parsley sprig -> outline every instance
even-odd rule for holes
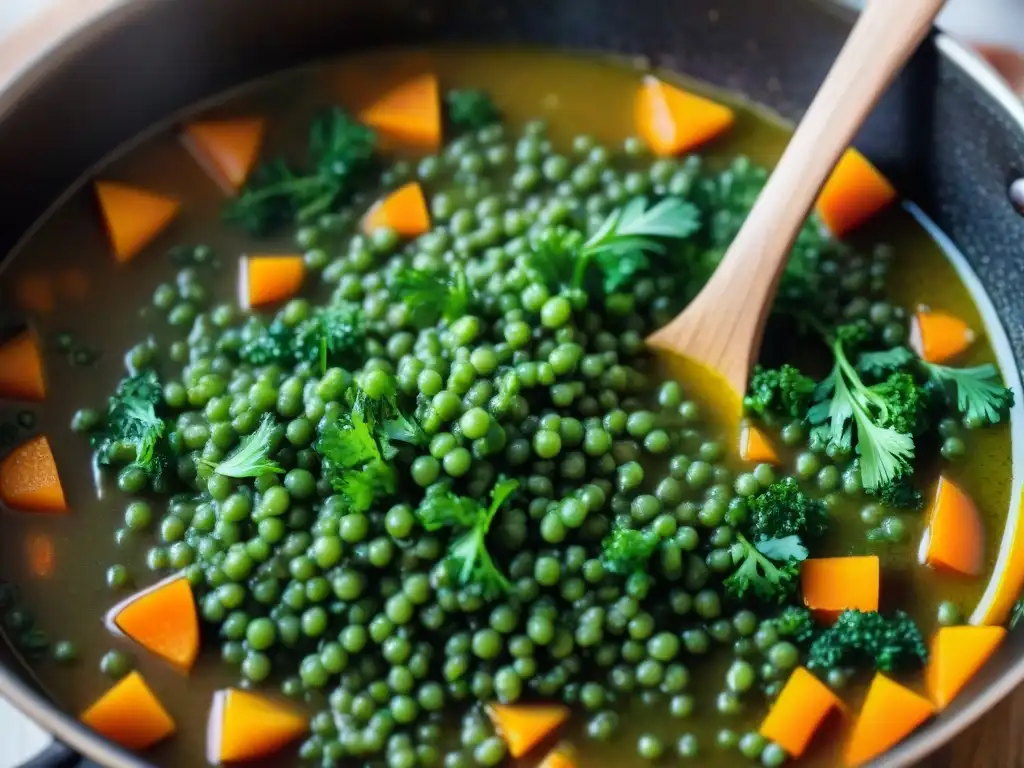
[[[594,267],[600,274],[604,293],[612,293],[629,284],[636,274],[650,267],[650,255],[666,254],[665,239],[682,240],[694,234],[700,227],[699,211],[694,205],[679,198],[668,197],[648,207],[647,199],[639,196],[610,214],[594,234],[587,239],[577,230],[563,226],[554,228],[533,240],[527,266],[552,288],[578,293],[583,290],[589,273]]]
[[[353,191],[357,182],[374,165],[376,137],[371,129],[356,122],[339,108],[333,107],[318,114],[311,122],[308,145],[308,161],[305,167],[297,168],[280,158],[259,168],[239,195],[228,203],[224,213],[225,219],[238,224],[252,234],[264,235],[283,225],[308,222],[338,207]]]
[[[501,479],[493,486],[490,505],[485,507],[474,500],[459,496],[442,486],[435,486],[426,496],[416,511],[416,517],[428,532],[448,528],[461,532],[452,539],[442,565],[452,580],[465,586],[475,586],[485,598],[491,599],[511,591],[511,585],[507,577],[499,570],[487,548],[486,537],[496,513],[520,485],[515,479]]]
[[[203,463],[211,468],[218,474],[235,478],[258,477],[265,475],[285,472],[279,463],[269,458],[270,454],[274,447],[276,426],[270,414],[264,414],[256,431],[243,438],[238,448],[224,460],[218,463],[203,459]]]
[[[167,451],[163,439],[167,426],[157,410],[163,401],[162,388],[157,374],[150,369],[135,376],[124,379],[120,382],[114,395],[110,397],[103,425],[91,435],[91,444],[95,447],[98,463],[106,465],[117,463],[122,455],[122,446],[134,453],[133,464],[143,469],[155,482],[161,478],[168,464]]]
[[[394,277],[390,286],[392,297],[406,305],[411,312],[413,321],[418,324],[425,324],[436,321],[440,316],[449,321],[454,321],[465,314],[472,298],[467,279],[463,270],[453,266],[449,273],[431,272],[410,268],[399,271]]]

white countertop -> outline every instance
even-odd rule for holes
[[[1024,48],[1024,0],[952,0],[941,20],[942,26],[976,41]],[[37,727],[19,714],[4,700],[0,698],[0,768],[13,768],[40,750],[49,741],[49,737]],[[43,9],[59,2],[71,2],[75,0],[0,0],[0,40],[12,30]]]

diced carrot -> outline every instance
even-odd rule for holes
[[[793,672],[760,727],[760,735],[777,743],[793,757],[801,757],[815,733],[827,716],[834,711],[845,711],[844,705],[831,689],[803,667],[798,667]]]
[[[258,157],[263,140],[265,121],[262,117],[246,117],[234,119],[200,121],[187,124],[183,130],[183,142],[203,168],[228,192],[234,192],[243,186]]]
[[[537,768],[577,768],[577,754],[575,748],[567,742],[561,742],[550,752],[544,758]]]
[[[295,296],[299,292],[306,272],[302,255],[252,255],[244,257],[240,263],[240,302],[244,308],[252,308],[277,303]]]
[[[939,710],[944,709],[995,651],[1006,635],[1006,628],[999,626],[957,626],[940,628],[933,636],[928,664],[925,671],[925,677],[930,698]]]
[[[976,336],[973,330],[961,319],[948,313],[937,311],[918,311],[913,318],[910,331],[910,345],[923,360],[932,363],[945,363],[965,351],[974,341]]]
[[[442,128],[441,110],[437,77],[432,73],[425,73],[412,78],[387,92],[359,113],[359,120],[366,125],[376,129],[385,143],[425,151],[434,152],[440,148]]]
[[[364,217],[362,225],[364,231],[368,234],[379,228],[390,228],[403,237],[416,237],[429,231],[431,223],[426,201],[421,187],[418,182],[409,182],[375,203]]]
[[[850,147],[843,155],[821,190],[816,207],[818,214],[826,226],[834,236],[841,237],[853,231],[893,203],[897,197],[895,188],[860,152]]]
[[[175,575],[129,598],[113,608],[108,615],[108,623],[143,647],[185,672],[190,670],[198,654],[200,642],[198,620],[194,596],[188,579],[180,575]]]
[[[922,537],[919,553],[921,562],[935,568],[970,576],[977,576],[982,572],[984,561],[984,532],[982,520],[971,498],[948,477],[941,474],[929,512],[928,524]]]
[[[36,335],[30,330],[25,330],[0,346],[0,398],[4,398],[37,402],[45,400],[46,390],[41,353]]]
[[[735,123],[735,113],[731,108],[661,81],[655,77],[649,75],[644,77],[635,105],[635,120],[638,133],[657,156],[673,156],[688,151],[713,139],[729,129]]]
[[[570,712],[567,706],[559,704],[525,704],[505,705],[492,703],[487,705],[486,711],[496,730],[506,742],[511,756],[515,758],[523,757],[568,719]]]
[[[744,421],[740,430],[739,450],[741,459],[751,463],[766,463],[778,465],[780,461],[778,454],[766,435],[759,429],[749,422]]]
[[[102,735],[126,748],[136,750],[146,749],[174,733],[176,724],[138,672],[133,671],[116,684],[81,715],[82,722]]]
[[[800,572],[804,603],[820,620],[832,620],[844,610],[877,611],[879,599],[879,560],[877,556],[853,556],[845,557],[807,559],[802,564]]]
[[[83,269],[76,267],[66,267],[57,272],[54,282],[57,291],[62,297],[73,300],[82,300],[88,295],[90,284],[88,275]]]
[[[26,538],[25,544],[26,550],[26,557],[31,573],[35,576],[42,578],[47,578],[53,575],[55,564],[55,551],[53,537],[47,533],[29,533]]]
[[[230,688],[215,692],[208,725],[207,759],[210,763],[217,764],[253,760],[271,755],[303,735],[308,729],[308,719],[292,707],[250,692]]]
[[[45,274],[34,272],[21,275],[16,282],[15,294],[19,306],[26,310],[40,314],[46,314],[53,311],[55,305],[54,288],[53,282],[49,276]]]
[[[851,768],[862,765],[888,750],[933,715],[935,710],[928,700],[879,673],[873,680],[851,736],[844,750],[844,763]]]
[[[95,188],[115,257],[119,262],[126,262],[132,259],[162,231],[176,217],[181,205],[176,199],[117,182],[97,181]]]
[[[54,458],[46,436],[40,435],[32,438],[18,446],[0,462],[0,500],[11,509],[33,512],[67,512],[67,505]]]

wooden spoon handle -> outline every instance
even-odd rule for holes
[[[788,145],[780,161],[713,277],[690,306],[675,321],[650,337],[656,345],[693,351],[694,357],[715,368],[740,392],[744,391],[750,368],[760,347],[764,324],[794,241],[823,184],[866,117],[900,69],[926,35],[945,0],[870,0]],[[715,327],[704,321],[711,318]]]

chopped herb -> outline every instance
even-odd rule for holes
[[[499,121],[501,116],[500,112],[489,95],[484,91],[477,89],[451,89],[445,95],[448,118],[453,126],[463,129],[477,129],[485,127]]]
[[[443,563],[449,577],[463,586],[476,586],[485,598],[492,599],[511,590],[510,582],[495,564],[486,546],[486,537],[497,511],[518,487],[518,480],[503,479],[497,482],[491,492],[491,504],[486,508],[473,500],[457,496],[441,485],[427,494],[416,513],[417,518],[426,530],[435,531],[442,528],[469,529],[453,538]]]
[[[365,334],[361,307],[351,302],[337,301],[313,311],[312,315],[295,328],[292,343],[295,359],[318,364],[321,372],[325,372],[329,366],[355,367],[364,357]]]
[[[269,459],[269,455],[274,446],[276,426],[270,414],[265,414],[255,432],[243,438],[240,445],[230,456],[217,464],[204,459],[203,463],[213,468],[216,473],[232,478],[258,477],[268,474],[285,472],[276,461]]]
[[[747,410],[760,416],[771,415],[782,417],[803,418],[811,402],[816,385],[813,379],[803,374],[796,367],[786,364],[777,369],[767,369],[756,365],[751,381],[748,393],[744,400],[744,405]]]
[[[795,591],[800,560],[792,555],[800,553],[806,558],[807,550],[801,547],[794,547],[791,542],[767,544],[768,550],[782,556],[778,561],[753,544],[741,534],[737,534],[737,539],[732,548],[733,562],[739,567],[723,581],[727,592],[735,598],[741,599],[751,594],[764,602],[784,602]]]
[[[124,379],[120,382],[114,395],[109,398],[107,412],[102,426],[92,433],[91,442],[96,451],[99,464],[113,464],[119,446],[128,446],[133,450],[134,456],[133,464],[143,469],[154,479],[162,475],[167,463],[166,457],[160,447],[166,428],[165,422],[157,413],[156,409],[163,401],[162,388],[156,373],[150,369],[135,376]]]
[[[310,126],[307,168],[297,169],[280,159],[258,168],[238,197],[229,202],[224,213],[225,219],[238,224],[253,234],[264,235],[285,224],[308,222],[323,214],[337,209],[374,162],[376,138],[372,130],[356,122],[336,106],[316,115]]]
[[[601,275],[604,293],[613,293],[631,282],[636,274],[650,266],[649,254],[664,254],[667,249],[662,239],[686,239],[700,228],[699,210],[680,198],[668,197],[649,207],[645,198],[639,196],[610,214],[594,234],[585,240],[580,232],[561,226],[532,242],[532,252],[528,259],[528,267],[551,287],[578,293],[583,291],[586,278],[591,266],[596,266]]]
[[[979,424],[997,424],[1003,421],[1014,403],[1013,392],[1002,384],[998,370],[992,363],[969,368],[955,368],[942,365],[925,363],[926,368],[930,376],[947,391],[953,389],[956,407],[965,418]]]
[[[890,617],[874,612],[863,612],[856,610],[848,610],[841,613],[833,625],[821,632],[810,646],[807,666],[812,669],[823,670],[847,667],[870,668],[885,672],[901,669],[921,668],[927,660],[928,654],[924,640],[915,622],[904,611],[896,611]]]
[[[628,575],[637,571],[642,571],[662,541],[654,532],[631,529],[617,524],[612,531],[602,542],[602,560],[607,570],[613,573]]]
[[[466,314],[471,297],[467,280],[463,271],[454,267],[446,274],[415,269],[404,269],[397,273],[390,286],[393,299],[403,302],[411,311],[416,324],[424,324],[435,321],[439,316],[451,322]]]

